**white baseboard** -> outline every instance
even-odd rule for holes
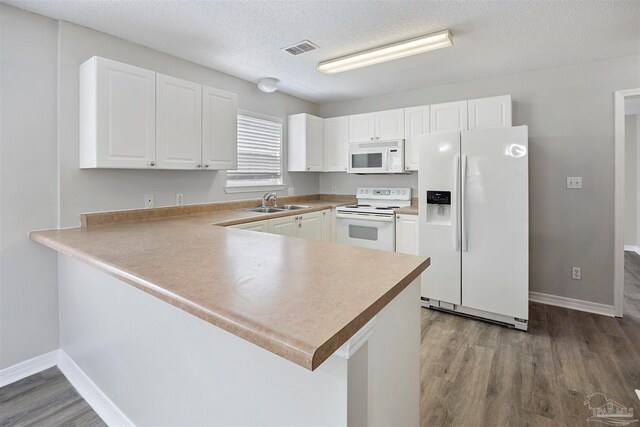
[[[624,245],[624,251],[631,251],[636,253],[640,255],[640,247],[636,246],[628,245]]]
[[[58,350],[55,350],[22,362],[4,369],[0,371],[0,387],[7,385],[57,365],[58,359]]]
[[[529,292],[529,300],[534,302],[561,307],[581,311],[613,317],[615,316],[614,306],[598,303],[547,294],[535,292]]]
[[[129,427],[135,426],[133,422],[127,418],[125,414],[105,395],[62,349],[59,349],[58,366],[67,379],[84,399],[108,426]]]

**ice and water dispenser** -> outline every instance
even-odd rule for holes
[[[426,222],[432,224],[451,224],[451,191],[427,191],[427,203]]]

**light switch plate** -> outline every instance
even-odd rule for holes
[[[294,196],[295,194],[295,188],[293,187],[288,187],[288,196]]]
[[[570,189],[582,189],[582,177],[567,177],[567,188]]]

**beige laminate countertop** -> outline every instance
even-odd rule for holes
[[[229,225],[324,209],[337,204],[313,200],[314,208],[279,214],[263,214],[234,210],[118,224],[31,232],[30,239],[82,261],[196,316],[310,370],[314,370],[352,336],[429,266],[429,258],[359,248],[328,242],[319,242],[271,234],[221,227],[212,225]]]
[[[411,205],[411,206],[400,208],[395,209],[395,213],[398,214],[414,215],[418,215],[419,214],[418,210],[418,206],[414,205]]]

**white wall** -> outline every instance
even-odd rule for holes
[[[233,194],[225,194],[226,173],[222,171],[94,170],[79,170],[78,165],[79,148],[78,131],[78,66],[92,56],[97,55],[236,93],[239,99],[239,108],[278,117],[283,119],[283,143],[286,148],[286,117],[290,114],[304,112],[318,114],[318,105],[281,93],[266,94],[259,91],[255,84],[115,37],[67,22],[60,22],[59,31],[59,114],[58,123],[60,135],[60,226],[65,227],[79,225],[79,214],[85,212],[139,208],[144,207],[144,194],[154,194],[156,206],[175,205],[175,193],[184,193],[184,204],[200,203],[224,200],[255,198],[261,196],[264,192]],[[284,183],[295,188],[295,194],[314,194],[318,192],[318,174],[300,173],[288,173],[285,168]],[[285,150],[283,162],[286,168],[287,161]]]
[[[513,94],[513,125],[527,124],[529,128],[530,158],[530,290],[606,304],[613,304],[613,214],[614,160],[613,91],[640,86],[640,57],[632,56],[595,62],[425,88],[320,106],[320,116],[325,117],[506,94]],[[320,192],[330,192],[335,185],[338,193],[353,193],[354,188],[361,183],[389,184],[416,187],[416,178],[412,175],[393,179],[348,177],[344,180],[336,174],[320,174]],[[566,176],[583,176],[583,190],[566,190]],[[570,274],[572,265],[582,267],[582,281],[571,280]]]
[[[637,246],[637,225],[638,221],[637,196],[637,178],[638,152],[637,146],[638,136],[638,115],[625,115],[625,213],[624,236],[624,246]]]
[[[55,253],[29,240],[26,235],[30,230],[52,228],[57,225],[56,64],[57,26],[55,21],[19,10],[0,3],[0,141],[0,369],[58,348],[57,261]]]

